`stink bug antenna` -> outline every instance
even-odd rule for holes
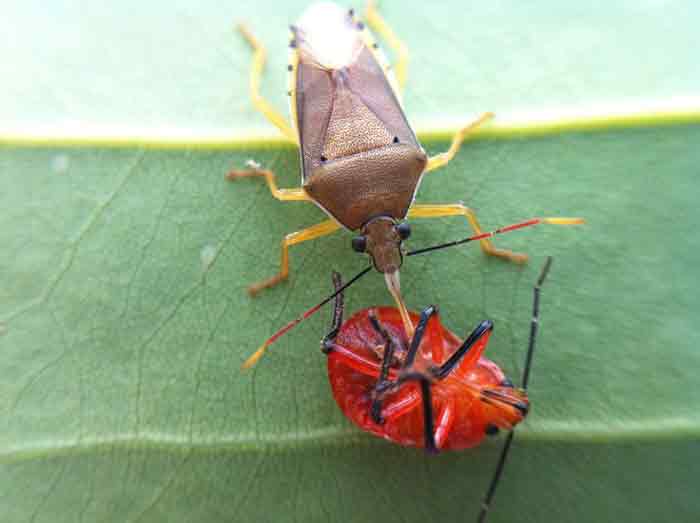
[[[490,232],[485,232],[477,234],[473,236],[458,240],[414,250],[407,253],[406,256],[411,256],[430,252],[464,244],[475,241],[488,239],[500,234],[531,226],[542,224],[565,225],[573,225],[586,223],[583,218],[573,218],[552,217],[548,218],[535,218],[496,229]]]
[[[266,340],[241,366],[243,370],[248,369],[255,365],[263,355],[267,348],[302,321],[313,315],[322,307],[340,294],[372,269],[371,265],[360,272],[343,285],[336,289],[336,291],[314,306],[307,310],[298,317],[287,324]]]
[[[550,269],[552,262],[552,258],[550,255],[545,262],[533,290],[533,307],[528,346],[525,363],[521,380],[521,388],[527,390],[532,360],[534,352],[539,320],[539,311],[540,289],[546,278]],[[483,523],[485,520],[499,482],[502,475],[512,442],[514,437],[515,431],[511,430],[508,434],[502,449],[496,469],[486,494],[482,503],[481,510],[478,517],[478,523]]]

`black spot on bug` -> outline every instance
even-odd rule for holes
[[[320,158],[322,162],[326,162],[327,161],[327,157],[326,157],[322,155]]]
[[[362,253],[366,251],[367,241],[366,236],[358,236],[353,238],[351,242],[352,247],[355,252]],[[369,393],[367,396],[369,397]]]
[[[364,30],[365,26],[366,25],[362,22],[358,22],[357,25],[357,29],[361,31]]]
[[[355,12],[354,8],[350,8],[348,11],[348,16],[352,18],[355,14]]]
[[[399,143],[399,139],[398,136],[394,136],[393,141],[394,144],[398,144]]]
[[[291,72],[293,70],[293,66],[290,64],[288,65],[287,66],[287,70]]]
[[[395,228],[399,235],[402,240],[406,240],[410,237],[411,231],[410,225],[406,222],[401,222]]]
[[[373,49],[378,49],[379,47],[377,43],[376,42],[372,44]]]
[[[287,96],[291,96],[292,95],[292,91],[287,91]]]
[[[490,436],[494,436],[498,434],[499,433],[499,429],[496,425],[492,424],[488,424],[487,426],[486,424],[485,431],[486,435]]]
[[[332,352],[334,347],[334,343],[332,339],[327,338],[322,339],[320,346],[321,344],[321,350],[324,354],[328,355]]]
[[[297,47],[297,43],[294,39],[290,41],[289,46],[291,48],[295,48]]]

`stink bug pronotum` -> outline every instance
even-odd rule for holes
[[[470,132],[494,116],[489,112],[457,132],[448,151],[428,158],[402,111],[400,97],[405,78],[407,55],[404,47],[378,13],[372,1],[367,4],[366,20],[389,44],[399,56],[394,75],[369,30],[350,12],[332,3],[322,2],[310,6],[291,29],[288,89],[292,126],[260,95],[259,84],[265,62],[265,48],[245,26],[239,26],[239,30],[254,50],[250,87],[253,103],[285,136],[299,145],[301,158],[302,188],[278,189],[274,174],[252,162],[249,169],[231,171],[227,177],[232,180],[250,176],[264,176],[273,197],[283,201],[312,201],[332,218],[308,228],[289,234],[281,242],[281,268],[277,275],[248,287],[251,295],[285,280],[289,273],[289,246],[326,235],[342,227],[360,233],[352,241],[353,250],[369,254],[375,268],[384,275],[388,288],[396,302],[408,335],[414,329],[400,294],[399,270],[403,262],[402,242],[410,236],[410,228],[405,219],[450,216],[463,216],[474,230],[485,253],[518,262],[525,262],[528,256],[493,247],[488,234],[483,234],[475,214],[462,204],[425,205],[412,204],[423,174],[445,165],[455,156],[463,140]],[[525,223],[574,224],[583,222],[575,218],[540,218]],[[281,333],[277,332],[243,366],[251,366]],[[458,244],[452,241],[439,247]]]
[[[339,407],[350,420],[363,430],[401,445],[423,448],[430,452],[464,449],[478,445],[486,435],[493,435],[500,429],[509,430],[497,467],[482,507],[479,521],[483,521],[500,478],[513,438],[514,428],[529,412],[527,389],[538,327],[540,289],[551,266],[551,257],[546,260],[534,288],[533,307],[528,347],[520,387],[515,387],[498,366],[483,355],[493,328],[493,321],[481,321],[464,341],[442,326],[435,306],[426,307],[420,315],[410,313],[417,326],[412,337],[407,338],[400,314],[396,308],[378,307],[360,310],[343,323],[343,288],[339,273],[334,273],[334,283],[337,292],[331,330],[321,343],[321,348],[328,358],[327,365],[332,392]]]

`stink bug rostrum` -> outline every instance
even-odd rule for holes
[[[378,13],[372,1],[368,3],[366,18],[370,26],[393,47],[399,58],[394,75],[369,30],[350,12],[332,3],[324,2],[310,6],[291,29],[288,89],[292,126],[260,95],[259,84],[265,62],[265,49],[244,25],[238,28],[254,50],[250,82],[253,104],[287,137],[299,145],[301,160],[302,187],[295,189],[278,189],[273,173],[252,162],[246,170],[233,170],[227,177],[232,180],[249,176],[264,176],[273,197],[283,201],[312,201],[331,218],[309,228],[287,235],[281,242],[281,268],[277,275],[249,287],[250,295],[275,285],[289,277],[289,246],[326,235],[342,227],[360,233],[352,241],[352,249],[368,254],[375,269],[384,274],[387,285],[396,303],[408,336],[413,332],[413,326],[401,297],[399,271],[404,259],[402,244],[411,234],[406,218],[463,216],[474,230],[484,252],[517,262],[526,262],[527,256],[494,247],[488,234],[483,234],[475,214],[462,204],[425,205],[413,204],[416,192],[424,174],[447,164],[458,151],[463,140],[470,132],[493,116],[489,112],[457,132],[448,151],[432,157],[427,156],[407,120],[400,101],[407,60],[405,49]],[[581,219],[544,218],[527,221],[527,225],[581,223]],[[243,366],[253,365],[269,344],[280,336],[278,331]],[[440,248],[459,244],[451,241]]]
[[[429,452],[464,449],[478,445],[485,436],[497,433],[499,429],[509,430],[498,465],[482,507],[479,522],[484,519],[502,472],[512,441],[514,428],[529,412],[527,389],[538,326],[540,289],[551,267],[551,258],[547,258],[534,288],[533,307],[528,347],[520,387],[515,387],[498,366],[483,355],[493,328],[493,321],[481,321],[464,341],[442,326],[435,306],[426,307],[419,316],[411,312],[412,320],[417,322],[413,337],[407,338],[399,312],[395,308],[379,307],[361,310],[343,322],[343,295],[341,290],[335,298],[332,329],[320,344],[326,354],[329,380],[336,402],[345,415],[360,428],[375,435],[402,445],[424,448]],[[334,283],[337,290],[343,289],[340,276],[334,272]]]

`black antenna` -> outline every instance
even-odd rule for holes
[[[499,228],[493,231],[480,233],[470,237],[423,248],[408,252],[405,256],[411,256],[430,252],[464,244],[469,242],[487,239],[500,234],[535,225],[541,224],[570,225],[581,224],[585,221],[580,218],[534,218],[529,220]]]
[[[538,329],[539,311],[540,289],[546,278],[552,263],[552,256],[546,258],[546,260],[533,290],[533,311],[530,326],[530,331],[528,347],[525,364],[521,380],[521,388],[525,390],[527,389],[535,345],[536,337]],[[509,432],[502,449],[496,469],[486,494],[484,498],[478,518],[478,523],[483,523],[485,520],[497,487],[500,481],[515,433],[514,429]]]
[[[336,289],[336,291],[317,304],[306,311],[301,315],[280,329],[263,343],[240,367],[245,370],[253,366],[263,355],[266,349],[278,339],[298,324],[318,311],[323,306],[332,300],[353,284],[372,269],[372,266],[368,266],[343,285]]]
[[[331,329],[321,342],[321,349],[324,353],[328,354],[332,348],[333,340],[335,339],[339,332],[343,322],[344,308],[344,300],[342,276],[336,271],[332,271],[332,280],[334,288],[336,291],[335,301],[332,316]]]

